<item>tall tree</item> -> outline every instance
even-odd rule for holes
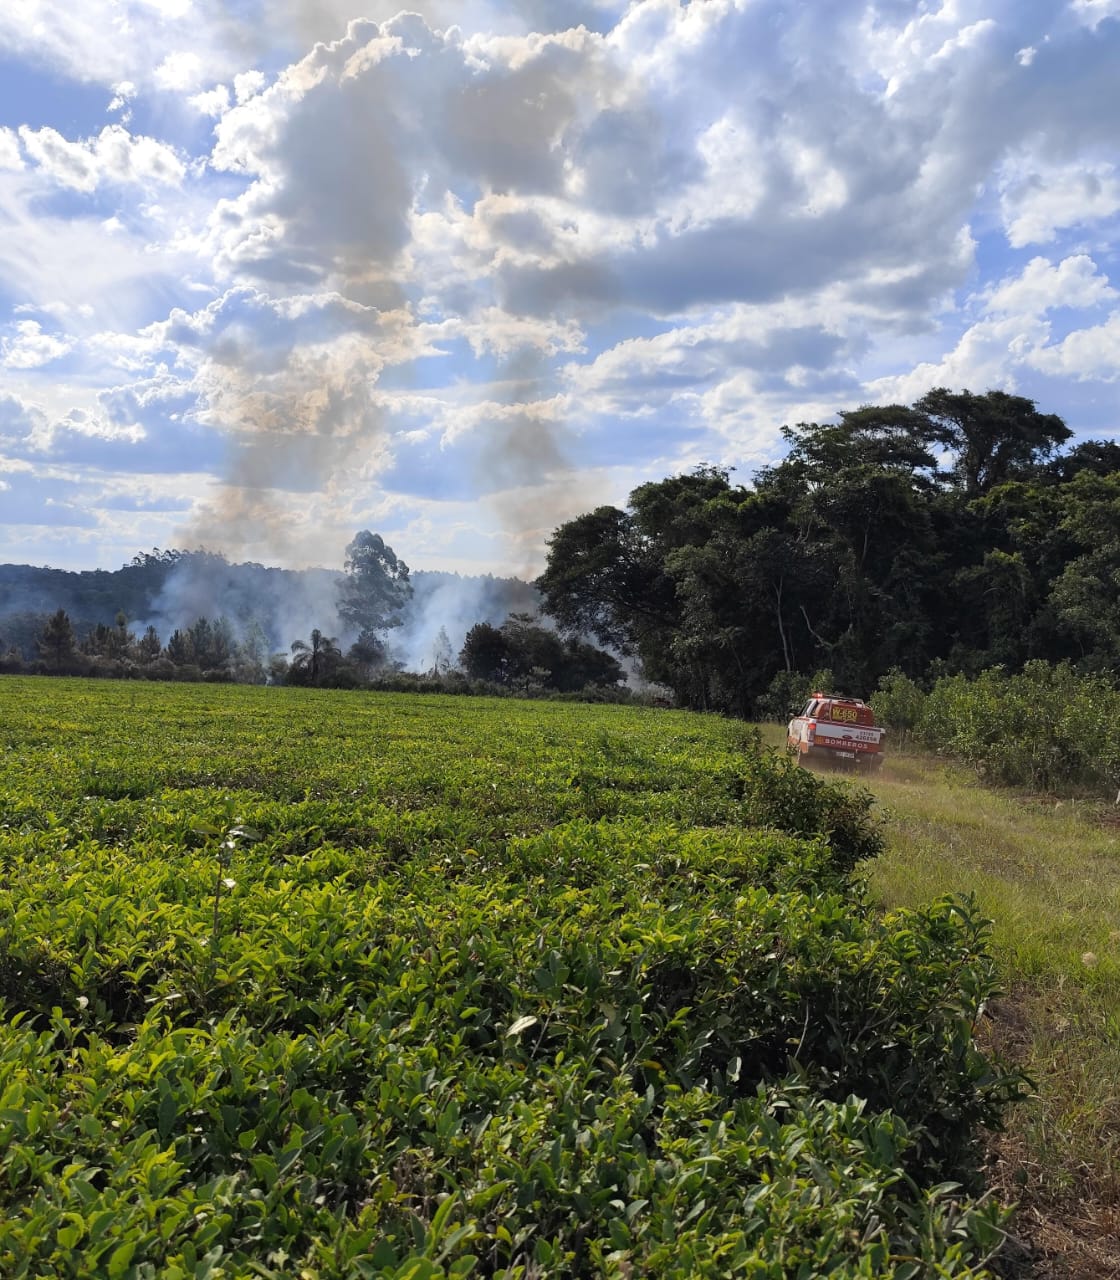
[[[169,638],[166,649],[168,659],[177,666],[181,666],[193,663],[196,659],[195,651],[191,631],[176,628]]]
[[[860,466],[907,475],[920,487],[930,487],[938,463],[931,449],[933,429],[928,415],[913,408],[895,404],[884,406],[864,406],[856,410],[841,411],[838,424],[799,423],[796,427],[782,427],[782,434],[791,447],[784,465],[802,465],[813,480],[824,480],[839,470]]]
[[[144,633],[137,642],[137,653],[142,663],[150,663],[159,658],[162,648],[162,643],[154,625],[149,624]]]
[[[72,664],[75,654],[75,637],[72,624],[67,613],[61,608],[49,617],[38,640],[39,651],[48,665],[56,674],[64,671]]]
[[[1002,482],[1023,477],[1052,455],[1073,434],[1058,415],[1038,413],[1035,401],[994,389],[979,396],[967,390],[955,393],[945,388],[935,388],[916,402],[914,408],[930,419],[932,439],[957,455],[949,474],[968,499],[983,495]]]
[[[305,676],[310,684],[318,684],[335,670],[342,659],[342,655],[335,638],[326,636],[317,628],[311,631],[308,642],[298,639],[291,643],[291,652],[295,655],[291,664],[291,671],[301,678]]]
[[[1102,476],[1083,470],[1063,490],[1063,516],[1058,532],[1072,540],[1072,552],[1053,579],[1048,601],[1060,630],[1075,642],[1075,654],[1089,666],[1113,669],[1120,663],[1120,472]]]
[[[345,576],[339,585],[338,603],[339,615],[344,623],[361,637],[372,637],[400,624],[400,614],[412,593],[408,565],[396,556],[380,535],[364,530],[359,532],[347,547],[344,565]]]
[[[660,551],[639,528],[633,514],[606,505],[560,526],[551,536],[546,567],[535,583],[545,599],[545,610],[566,632],[584,632],[622,651],[634,650],[642,634],[670,629],[676,624],[677,615],[672,583],[665,571]]]
[[[459,657],[460,664],[467,675],[473,678],[504,684],[509,674],[510,648],[508,640],[501,630],[486,622],[480,622],[471,627],[466,636]]]

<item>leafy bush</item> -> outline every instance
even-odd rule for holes
[[[799,712],[815,690],[833,690],[836,682],[831,669],[821,669],[809,675],[796,671],[782,671],[775,676],[764,694],[758,699],[755,710],[757,717],[762,720],[784,723],[790,719],[792,710],[796,707]]]
[[[905,745],[907,739],[921,722],[927,696],[918,684],[896,667],[881,677],[876,691],[869,702],[878,722],[893,732],[900,747]]]
[[[970,1029],[994,982],[984,924],[966,902],[878,917],[849,873],[879,846],[868,797],[797,771],[727,721],[652,710],[240,687],[118,685],[12,679],[0,741],[10,767],[0,778],[0,999],[0,1274],[16,1277],[315,1277],[859,1275],[977,1277],[1002,1237],[1003,1212],[967,1192],[978,1126],[994,1123],[1019,1083],[978,1054]]]
[[[1056,666],[1034,660],[1016,675],[994,667],[972,680],[959,675],[939,679],[925,701],[917,732],[924,744],[975,766],[983,776],[1001,784],[1050,789],[1079,785],[1114,791],[1120,781],[1120,692],[1103,676],[1078,674],[1067,663]]]

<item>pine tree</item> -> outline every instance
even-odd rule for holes
[[[75,652],[75,635],[68,615],[61,607],[55,614],[51,615],[37,641],[39,652],[56,673],[60,673],[72,662]]]

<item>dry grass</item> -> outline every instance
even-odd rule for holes
[[[895,754],[867,785],[877,796],[887,821],[887,850],[868,870],[869,885],[885,907],[912,905],[945,893],[973,893],[993,923],[993,946],[1005,977],[1006,995],[990,1007],[982,1031],[992,1049],[1019,1063],[1036,1084],[1034,1096],[1010,1115],[1008,1129],[990,1142],[988,1176],[1002,1199],[1020,1204],[1016,1221],[1022,1247],[1008,1251],[1007,1270],[1015,1276],[1120,1280],[1120,811],[1098,799],[1027,796],[983,788],[968,772],[929,756]],[[764,736],[777,744],[781,735],[768,726]]]

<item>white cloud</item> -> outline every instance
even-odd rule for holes
[[[267,77],[261,72],[257,70],[251,70],[237,74],[234,78],[234,90],[236,101],[240,104],[245,102],[263,90],[267,83]]]
[[[166,56],[155,69],[154,78],[156,84],[159,88],[171,91],[184,91],[198,88],[205,76],[203,63],[199,55],[191,51],[177,51]]]
[[[1072,0],[1072,10],[1079,20],[1094,29],[1105,19],[1120,17],[1120,0]]]
[[[137,87],[132,81],[124,80],[114,86],[114,94],[107,107],[108,113],[121,112],[121,123],[128,123],[131,118],[131,104],[137,93]]]
[[[169,48],[198,59],[216,81],[244,68],[245,51],[262,45],[259,28],[247,18],[239,18],[224,0],[100,0],[6,0],[0,7],[0,44],[9,58],[25,58],[38,66],[45,65],[80,82],[104,85],[117,97],[133,96],[122,92],[122,85],[157,87],[155,72],[165,63]]]
[[[0,127],[0,170],[19,170],[23,168],[23,160],[21,154],[18,136],[12,129],[5,127]]]
[[[220,117],[229,108],[231,100],[228,87],[224,85],[218,85],[211,89],[194,95],[189,98],[190,105],[202,114],[214,117]]]
[[[49,305],[47,313],[63,320],[69,332],[85,332],[91,328],[128,330],[165,311],[174,281],[189,267],[183,258],[151,244],[134,214],[127,223],[137,229],[109,234],[103,225],[104,213],[94,208],[82,216],[53,208],[42,197],[51,189],[32,173],[0,178],[0,273],[0,293],[36,310]],[[114,200],[127,207],[128,189],[113,191]]]
[[[29,157],[42,173],[62,185],[81,192],[90,193],[103,183],[179,185],[185,174],[185,166],[173,148],[146,136],[133,136],[122,125],[108,125],[94,138],[77,142],[69,141],[52,128],[46,127],[36,130],[21,125],[19,136]]]
[[[10,369],[36,369],[53,361],[70,352],[72,344],[68,340],[44,332],[39,322],[31,320],[17,321],[12,327],[14,331],[12,336],[0,338],[0,364]]]
[[[1040,371],[1058,377],[1071,377],[1081,381],[1093,379],[1113,383],[1120,379],[1120,311],[1112,313],[1106,321],[1099,325],[1075,330],[1059,342],[1035,353],[1031,364]]]
[[[153,10],[161,17],[167,19],[177,19],[185,17],[191,13],[193,6],[192,0],[141,0],[142,4]]]
[[[1008,278],[976,297],[983,316],[964,330],[954,348],[937,361],[923,361],[906,373],[876,379],[869,385],[876,399],[909,402],[935,386],[1013,389],[1028,371],[1077,376],[1103,376],[1105,353],[1111,349],[1114,359],[1116,330],[1111,323],[1075,332],[1058,344],[1051,344],[1051,313],[1060,309],[1092,310],[1115,300],[1118,294],[1087,255],[1074,255],[1055,265],[1040,256],[1031,260],[1017,276]]]
[[[45,419],[39,405],[0,391],[0,471],[27,471],[30,465],[21,460],[4,459],[4,452],[20,451],[33,436],[45,426]]]
[[[45,128],[35,131],[22,125],[19,133],[29,156],[42,172],[61,184],[77,190],[89,192],[96,188],[98,181],[97,166],[89,148],[81,143],[70,142],[52,128]]]
[[[1038,165],[1023,156],[1005,165],[1000,178],[1000,208],[1009,243],[1015,247],[1053,242],[1062,229],[1091,224],[1108,218],[1120,211],[1120,172],[1114,163],[1106,161],[1088,161],[1057,165]]]
[[[16,305],[13,309],[14,314],[24,314],[37,313],[48,315],[61,322],[77,316],[87,320],[94,315],[94,308],[88,304],[75,307],[60,301],[34,304],[26,303]]]
[[[959,339],[954,348],[937,361],[923,361],[907,372],[871,380],[867,385],[872,402],[906,403],[915,400],[933,387],[972,388],[1015,390],[1020,367],[1046,342],[1050,332],[1048,324],[1039,316],[986,318],[970,326]]]
[[[1083,254],[1068,257],[1055,266],[1045,258],[1035,257],[1026,266],[1018,277],[1001,282],[986,298],[986,310],[991,314],[1036,316],[1058,308],[1092,308],[1117,298],[1117,291],[1111,287],[1107,278],[1099,274],[1095,263],[1089,256]]]

